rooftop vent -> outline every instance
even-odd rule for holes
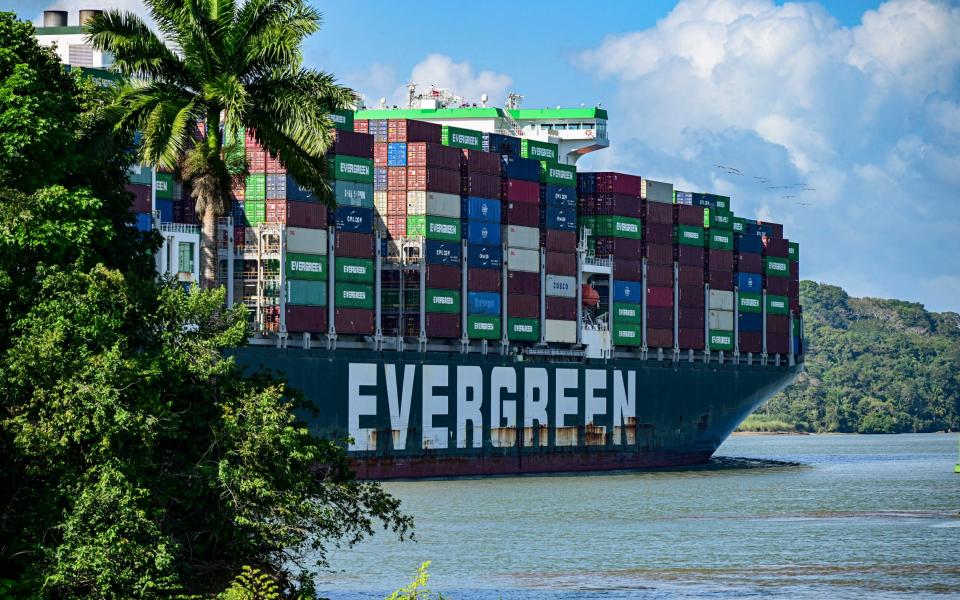
[[[68,20],[68,12],[60,10],[47,10],[43,12],[43,27],[63,27],[67,26]]]

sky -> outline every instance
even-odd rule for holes
[[[488,0],[482,3],[432,2],[402,3],[313,0],[324,16],[324,28],[305,43],[305,63],[332,72],[374,106],[380,97],[398,105],[405,96],[405,84],[439,85],[476,101],[484,93],[500,106],[509,91],[524,95],[523,107],[601,105],[608,110],[611,147],[580,160],[580,170],[616,170],[674,183],[678,189],[729,194],[735,214],[785,223],[785,235],[801,245],[801,277],[839,285],[851,294],[919,301],[931,310],[960,312],[960,2],[929,0],[845,0],[791,3],[766,0],[700,0],[586,3],[557,0],[549,3]],[[68,7],[72,25],[78,8],[121,6],[142,11],[137,0],[5,0],[23,18],[38,18],[44,8]]]

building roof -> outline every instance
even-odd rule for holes
[[[519,109],[510,111],[511,116],[515,119],[523,120],[560,119],[607,119],[607,111],[604,109],[592,107],[590,108],[571,108],[539,109]]]
[[[61,27],[35,27],[35,33],[37,36],[58,35],[83,34],[85,29],[81,26],[65,26]]]
[[[358,119],[392,119],[442,118],[481,119],[503,118],[505,109],[491,107],[455,107],[453,108],[429,109],[368,109],[357,111],[354,117]],[[607,119],[607,110],[598,108],[560,108],[558,109],[521,109],[508,111],[514,119],[525,120],[585,119]]]

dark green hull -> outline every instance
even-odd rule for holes
[[[246,348],[236,352],[242,364],[279,371],[317,406],[317,414],[306,417],[316,435],[333,438],[352,437],[347,451],[360,478],[377,479],[668,467],[704,463],[746,416],[793,380],[803,367],[621,359],[581,363],[516,361],[500,356],[378,353],[344,350],[334,352],[268,348]]]

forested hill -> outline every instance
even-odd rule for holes
[[[804,311],[807,348],[806,371],[792,386],[765,405],[751,421],[776,420],[810,431],[878,433],[883,432],[924,432],[948,429],[960,430],[960,316],[956,313],[930,313],[920,304],[906,301],[851,297],[839,287],[804,280],[801,284],[801,301]]]

